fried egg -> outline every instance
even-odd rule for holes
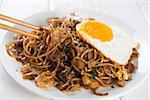
[[[93,46],[94,47],[104,55],[104,56],[117,63],[123,65],[127,64],[129,59],[130,59],[133,52],[133,48],[136,48],[138,45],[138,43],[137,43],[130,38],[126,33],[117,26],[115,25],[111,25],[109,26],[105,24],[95,20],[87,20],[83,22],[76,25],[77,34],[86,42]]]

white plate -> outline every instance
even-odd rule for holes
[[[149,68],[148,62],[149,54],[148,52],[149,50],[147,45],[139,33],[137,33],[134,29],[124,22],[120,21],[120,20],[105,14],[99,12],[83,10],[73,10],[74,11],[79,15],[86,17],[91,17],[101,21],[107,24],[113,24],[117,25],[125,31],[130,36],[135,40],[139,42],[140,44],[139,54],[140,53],[138,64],[138,67],[137,72],[133,74],[133,80],[127,82],[125,87],[121,88],[119,87],[115,87],[115,88],[108,91],[110,95],[106,96],[98,96],[94,95],[88,91],[87,90],[83,90],[69,94],[62,93],[62,92],[55,88],[47,89],[49,90],[43,89],[39,89],[41,88],[36,87],[34,83],[30,81],[24,80],[23,81],[22,76],[20,72],[21,63],[17,62],[14,58],[11,57],[7,54],[5,44],[11,41],[13,41],[12,37],[14,33],[8,31],[2,40],[0,46],[1,44],[0,51],[0,59],[2,64],[4,68],[13,79],[27,89],[39,95],[43,96],[47,98],[51,98],[61,100],[72,99],[92,99],[90,98],[97,99],[110,99],[125,95],[126,94],[130,92],[139,86],[144,80],[148,74],[148,66]],[[47,23],[47,19],[50,17],[61,17],[69,15],[69,14],[71,11],[71,10],[65,11],[67,10],[62,10],[58,9],[60,10],[51,11],[47,11],[36,14],[28,17],[23,20],[26,21],[34,23],[36,25],[43,25]],[[25,29],[26,28],[20,27],[21,29]],[[20,71],[15,71],[18,70]]]

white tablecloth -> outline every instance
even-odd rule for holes
[[[109,14],[122,20],[125,21],[133,27],[140,33],[141,33],[143,37],[148,43],[149,36],[147,33],[147,22],[148,18],[147,9],[147,0],[136,0],[138,1],[132,0],[82,0],[33,0],[0,0],[0,12],[11,16],[15,18],[21,19],[38,12],[45,11],[43,10],[48,10],[62,7],[65,9],[63,10],[70,8],[70,7],[77,8],[83,8],[97,10]],[[8,75],[4,70],[0,64],[0,100],[49,100],[34,94],[23,88],[10,77]],[[148,78],[143,84],[131,93],[119,98],[113,99],[116,100],[148,100],[148,91],[150,87],[148,87]],[[7,32],[5,31],[0,29],[0,39],[2,39],[3,35]],[[7,23],[7,24],[12,25],[12,24]],[[136,2],[139,1],[141,2]],[[149,83],[150,85],[150,80]]]

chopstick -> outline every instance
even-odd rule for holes
[[[35,38],[38,38],[38,36],[34,35],[22,30],[20,30],[16,28],[5,25],[0,23],[0,28],[10,31],[16,32],[17,33],[21,35],[27,36]]]
[[[13,23],[24,26],[30,28],[37,30],[39,30],[41,28],[35,25],[33,25],[29,23],[18,20],[14,18],[12,18],[8,16],[1,14],[0,15],[0,19]]]
[[[35,25],[33,25],[29,23],[25,22],[12,18],[5,15],[0,14],[0,19],[3,20],[13,23],[24,26],[30,28],[34,30],[40,30],[40,27],[39,27]],[[35,38],[38,38],[38,36],[31,34],[30,33],[16,28],[2,24],[0,22],[0,28],[10,31],[16,32],[17,33],[21,35],[27,36]]]

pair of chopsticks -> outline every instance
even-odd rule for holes
[[[22,21],[16,19],[2,14],[0,14],[0,19],[6,21],[16,24],[26,27],[30,28],[34,30],[40,30],[40,27],[39,27],[35,25],[33,25],[29,23]],[[30,33],[23,30],[19,29],[9,26],[5,25],[1,23],[0,24],[0,28],[6,30],[18,33],[19,34],[25,36],[33,37],[34,38],[38,38],[38,36],[31,34]]]

